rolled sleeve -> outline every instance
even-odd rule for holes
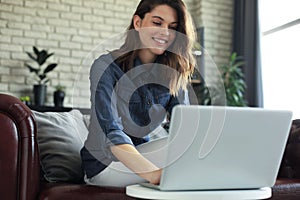
[[[111,146],[114,145],[125,144],[129,144],[133,145],[131,138],[126,135],[123,131],[119,130],[114,130],[116,131],[113,131],[108,134],[107,135],[108,140],[107,145]]]
[[[123,130],[122,119],[118,113],[116,96],[113,94],[114,90],[114,86],[118,80],[118,73],[113,70],[119,68],[112,66],[112,63],[104,72],[102,76],[99,80],[95,92],[95,107],[97,119],[101,128],[106,136],[106,145],[111,146],[111,145],[126,144],[133,144],[131,139]]]

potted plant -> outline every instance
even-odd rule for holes
[[[63,105],[65,94],[65,87],[60,85],[58,85],[54,88],[56,89],[53,94],[53,99],[55,107],[63,107]]]
[[[229,63],[224,65],[220,67],[219,68],[221,72],[222,81],[224,85],[225,92],[226,98],[226,105],[229,106],[247,106],[247,102],[245,99],[246,82],[245,81],[243,72],[241,68],[244,64],[244,62],[235,52],[230,55]],[[202,82],[200,86],[201,86],[200,92],[201,100],[200,104],[205,105],[211,105],[211,100],[215,97],[211,95],[213,94],[217,95],[218,93],[218,89],[213,87],[208,88],[204,82]]]
[[[243,72],[241,68],[244,64],[244,62],[240,56],[239,58],[235,52],[231,54],[230,58],[229,63],[220,67],[221,72],[225,90],[226,97],[226,101],[228,106],[247,106],[247,102],[245,99],[246,82],[245,81]]]
[[[33,89],[34,93],[34,101],[35,105],[39,106],[44,105],[46,94],[47,89],[47,85],[45,85],[49,82],[49,78],[47,77],[48,73],[52,71],[57,65],[57,63],[46,64],[47,59],[53,55],[55,53],[49,53],[45,50],[38,50],[34,45],[33,48],[33,54],[28,52],[26,52],[29,57],[35,62],[37,66],[33,66],[25,62],[25,66],[29,69],[29,71],[35,74],[37,79],[37,84],[35,84]]]
[[[30,99],[31,98],[27,95],[25,96],[21,96],[20,99],[24,104],[29,105],[31,104]]]

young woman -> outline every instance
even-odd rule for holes
[[[117,50],[101,56],[94,61],[90,72],[91,90],[91,118],[89,128],[89,135],[81,151],[81,155],[87,184],[122,187],[132,184],[146,181],[156,184],[160,183],[161,169],[163,165],[163,155],[166,139],[149,140],[149,134],[156,130],[166,118],[166,114],[171,114],[172,108],[178,104],[189,104],[187,92],[187,85],[194,68],[194,59],[191,51],[195,36],[192,22],[185,5],[181,0],[141,0],[134,14],[123,45]]]

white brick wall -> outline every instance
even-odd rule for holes
[[[26,95],[32,96],[32,86],[34,83],[33,76],[24,65],[25,62],[31,62],[25,52],[28,51],[32,52],[32,46],[34,45],[41,49],[45,49],[56,54],[49,59],[49,62],[57,62],[58,66],[55,70],[49,73],[51,80],[48,85],[48,95],[46,104],[52,105],[52,96],[55,86],[59,84],[65,85],[67,89],[67,97],[64,104],[71,106],[73,102],[77,102],[73,106],[85,107],[89,107],[89,94],[88,69],[83,69],[82,62],[92,49],[96,47],[98,43],[110,36],[118,33],[126,29],[130,18],[139,0],[122,1],[118,0],[18,0],[0,0],[0,7],[0,92],[12,94],[18,97]],[[78,73],[84,73],[82,80],[78,80]],[[79,86],[77,92],[74,88],[75,83]]]
[[[193,18],[195,22],[196,27],[204,27],[204,45],[205,49],[204,62],[204,74],[200,74],[205,77],[205,82],[211,87],[219,87],[220,81],[221,81],[218,67],[228,63],[229,58],[232,51],[232,39],[233,17],[233,0],[188,0],[187,3],[192,13]]]
[[[227,63],[229,57],[232,50],[232,29],[233,25],[232,21],[233,17],[233,0],[203,0],[201,5],[202,21],[205,28],[205,47],[215,62],[218,66]]]
[[[90,62],[97,54],[88,56],[91,51],[98,46],[99,52],[104,51],[105,47],[99,48],[99,43],[109,46],[114,45],[107,42],[108,39],[118,34],[126,29],[129,23],[130,18],[139,0],[38,0],[0,0],[0,93],[8,93],[18,97],[26,95],[32,96],[32,76],[24,65],[24,63],[30,61],[25,52],[28,51],[32,52],[32,46],[34,45],[41,49],[46,49],[50,52],[55,52],[54,56],[49,59],[49,62],[57,62],[58,66],[55,70],[49,73],[51,80],[48,85],[48,95],[46,104],[52,105],[52,97],[55,85],[62,84],[67,88],[67,96],[65,100],[65,105],[69,106],[73,105],[79,107],[89,107],[89,90],[88,77]],[[232,0],[198,0],[185,0],[193,16],[197,27],[201,26],[205,26],[205,46],[217,63],[221,63],[226,60],[231,50],[232,4]]]

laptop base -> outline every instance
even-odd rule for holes
[[[137,198],[148,199],[167,200],[165,199],[172,200],[187,200],[185,199],[194,200],[199,200],[203,199],[218,200],[220,199],[225,200],[232,200],[261,199],[266,199],[271,197],[271,187],[266,187],[257,189],[235,190],[218,190],[186,191],[162,191],[154,189],[137,184],[138,185],[131,185],[126,187],[126,195]]]

